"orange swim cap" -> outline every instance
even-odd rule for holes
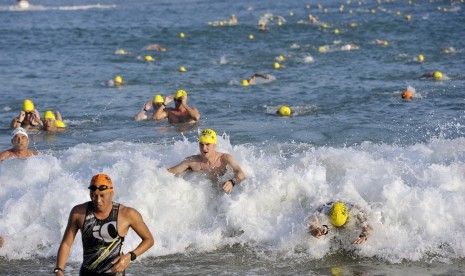
[[[108,175],[104,174],[96,174],[98,175],[94,175],[91,180],[90,185],[100,186],[103,185],[109,186],[113,186],[111,179]]]
[[[402,96],[402,100],[403,99],[409,100],[413,98],[413,92],[406,90],[404,91],[403,91],[401,95]]]

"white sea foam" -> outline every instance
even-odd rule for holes
[[[212,250],[228,244],[239,243],[267,247],[271,250],[292,252],[296,246],[307,248],[308,258],[320,258],[332,249],[328,239],[319,240],[309,237],[305,229],[305,218],[317,206],[331,200],[342,199],[367,207],[374,230],[372,238],[364,246],[346,245],[349,249],[356,249],[360,256],[377,257],[396,263],[403,259],[418,260],[432,255],[446,259],[465,256],[465,242],[461,240],[465,227],[462,218],[465,214],[465,209],[460,207],[465,199],[464,186],[465,138],[450,140],[435,140],[429,143],[403,147],[365,143],[359,146],[347,148],[313,147],[303,144],[284,144],[259,148],[249,145],[232,146],[226,136],[220,141],[219,150],[232,153],[245,171],[248,179],[229,195],[223,194],[219,188],[200,174],[189,174],[179,178],[169,174],[166,169],[174,165],[188,155],[198,153],[197,142],[184,139],[171,145],[139,144],[117,142],[98,144],[81,144],[66,150],[22,160],[7,160],[0,163],[0,181],[2,185],[0,192],[0,233],[5,239],[5,245],[0,251],[0,255],[15,259],[37,256],[53,256],[57,251],[66,223],[68,214],[73,206],[88,200],[87,182],[94,173],[103,172],[111,176],[115,185],[115,200],[139,210],[152,232],[157,242],[146,256],[157,256],[194,250]],[[82,248],[78,236],[70,259],[77,261],[81,260]],[[134,248],[140,241],[131,231],[126,240],[125,248]],[[221,180],[228,179],[230,173]]]

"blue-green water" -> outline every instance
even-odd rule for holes
[[[10,120],[19,114],[22,100],[32,98],[38,110],[60,109],[69,130],[63,134],[31,133],[31,146],[44,154],[26,161],[10,160],[0,163],[0,233],[7,240],[1,252],[0,271],[10,274],[7,259],[46,263],[36,274],[49,274],[71,207],[87,199],[86,185],[93,174],[104,170],[116,181],[116,200],[140,210],[158,242],[134,268],[136,274],[222,274],[301,274],[331,275],[331,267],[343,266],[341,275],[369,274],[423,274],[428,272],[447,275],[464,273],[460,263],[465,255],[463,222],[456,219],[465,215],[463,208],[456,207],[465,199],[464,89],[465,85],[465,20],[462,1],[253,1],[33,1],[29,10],[19,10],[13,1],[1,0],[0,6],[0,148],[10,148]],[[328,242],[309,238],[305,231],[305,218],[318,204],[340,198],[369,207],[374,229],[373,238],[364,246],[345,248],[351,254],[341,254]],[[198,130],[209,127],[224,135],[218,149],[234,154],[248,178],[231,196],[218,195],[203,176],[174,177],[165,170],[198,150],[196,140]],[[134,122],[132,118],[154,94],[173,95],[179,88],[188,91],[188,104],[198,108],[202,116],[200,123],[192,128],[174,127],[165,122]],[[240,83],[255,73],[270,74],[272,79],[246,87]],[[78,268],[82,247],[77,241],[70,259],[71,267]],[[267,13],[274,15],[267,32],[258,31],[258,22]],[[289,118],[278,117],[275,112],[284,103],[296,112]],[[429,71],[442,71],[445,79],[438,81],[419,77]],[[214,26],[215,22],[229,19],[232,13],[238,18],[238,25]],[[119,89],[106,84],[117,75],[124,77],[125,85]],[[416,91],[413,101],[402,101],[400,93],[408,88]],[[149,51],[143,48],[155,42],[167,48],[166,52]],[[133,232],[126,244],[128,250],[138,242]],[[284,56],[280,70],[272,67],[280,55]],[[309,14],[318,18],[319,24],[309,22]],[[387,40],[389,45],[377,45],[375,39]],[[231,264],[223,260],[225,254],[236,260]],[[126,55],[115,54],[119,48],[131,53]],[[145,55],[152,55],[154,62],[144,62]],[[24,263],[15,260],[13,267],[24,267]],[[357,45],[357,49],[347,50],[350,42]],[[278,15],[286,20],[278,25]],[[188,72],[177,72],[182,65]],[[417,61],[421,53],[426,61]],[[320,52],[322,45],[329,51]]]

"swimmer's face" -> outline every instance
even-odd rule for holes
[[[48,129],[54,126],[54,120],[52,119],[45,119],[44,122],[45,129],[46,128]]]
[[[159,109],[162,105],[162,103],[152,103],[152,105],[155,110]]]
[[[29,143],[28,137],[27,137],[23,134],[17,134],[11,139],[12,145],[13,143],[14,148],[21,149],[27,148]]]
[[[93,204],[95,210],[100,211],[104,210],[108,206],[112,205],[112,200],[114,193],[112,188],[111,190],[99,191],[101,190],[90,191],[90,197]]]
[[[203,143],[199,143],[199,148],[201,156],[209,158],[208,157],[215,153],[217,144]]]
[[[25,112],[25,119],[27,120],[31,120],[33,116],[33,113],[31,112]]]

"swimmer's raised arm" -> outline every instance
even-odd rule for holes
[[[177,165],[168,169],[169,172],[177,176],[183,172],[189,169],[190,168],[191,158],[187,157],[189,158],[187,158]]]
[[[143,120],[147,119],[147,115],[146,114],[148,110],[152,107],[152,103],[150,101],[146,103],[145,102],[144,108],[138,113],[134,116],[134,120],[137,121]]]

